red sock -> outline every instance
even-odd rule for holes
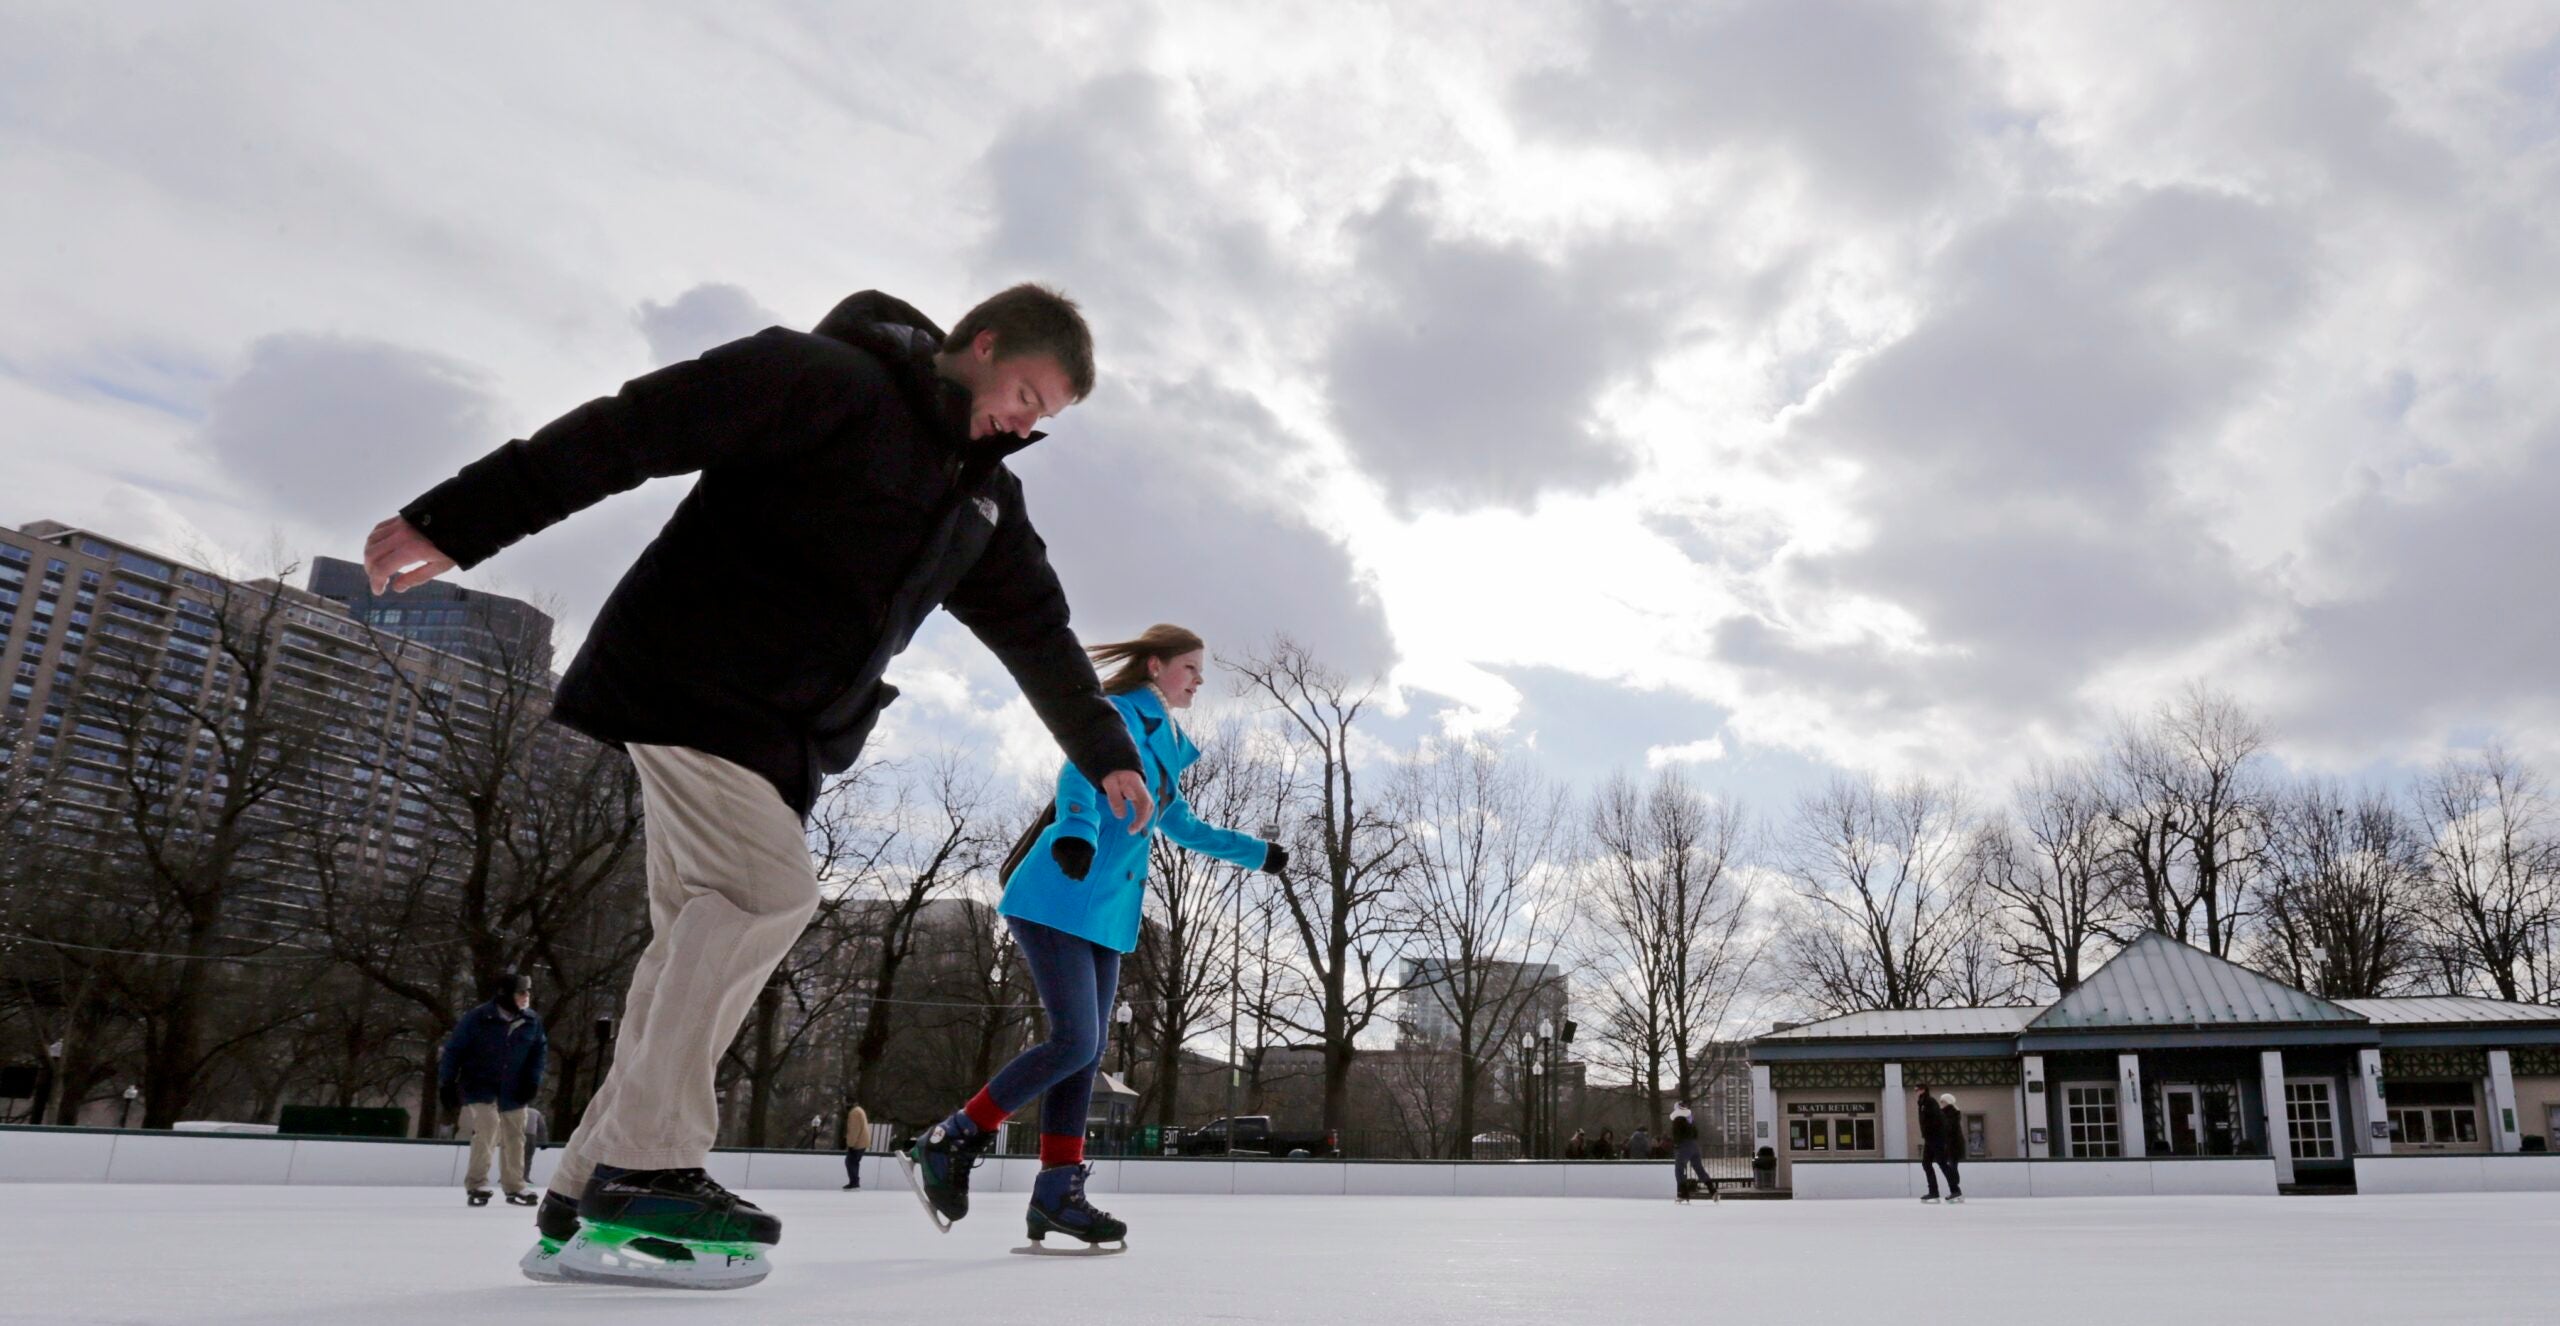
[[[1042,1168],[1081,1164],[1085,1154],[1085,1139],[1083,1135],[1056,1135],[1043,1133],[1040,1137],[1040,1163]]]
[[[999,1106],[983,1087],[963,1108],[963,1113],[982,1130],[992,1131],[1005,1122],[1009,1113]]]

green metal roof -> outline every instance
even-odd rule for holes
[[[2338,1003],[2380,1025],[2405,1026],[2458,1026],[2484,1024],[2560,1024],[2560,1008],[2469,996],[2416,996],[2342,1000]]]
[[[2144,932],[2077,988],[2027,1025],[2024,1033],[2115,1030],[2136,1028],[2301,1025],[2369,1026],[2361,1014],[2155,932]]]
[[[1963,1007],[1917,1010],[1873,1010],[1846,1014],[1771,1033],[1758,1039],[1770,1041],[1796,1041],[1904,1038],[2013,1037],[2044,1009],[2039,1005],[2007,1007]]]

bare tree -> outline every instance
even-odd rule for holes
[[[1741,868],[1748,841],[1747,820],[1739,804],[1710,800],[1675,768],[1663,770],[1644,788],[1620,774],[1595,792],[1588,818],[1592,850],[1582,869],[1581,907],[1588,950],[1585,979],[1594,996],[1594,1042],[1646,1090],[1649,1126],[1659,1129],[1661,1093],[1669,1076],[1680,1099],[1696,1099],[1702,1069],[1761,955],[1761,941],[1750,938],[1753,909]]]
[[[1160,837],[1153,848],[1145,923],[1129,974],[1129,1001],[1135,1013],[1133,1029],[1152,1050],[1152,1066],[1139,1107],[1141,1114],[1151,1107],[1160,1125],[1180,1123],[1182,1048],[1195,1036],[1225,1017],[1232,1008],[1239,946],[1236,931],[1240,892],[1248,888],[1253,871],[1180,849]],[[1251,740],[1251,731],[1231,721],[1191,726],[1188,730],[1202,755],[1184,775],[1184,795],[1204,821],[1249,832],[1265,832],[1282,814],[1277,764]]]
[[[1980,885],[2008,922],[1998,930],[2008,961],[2063,996],[2076,989],[2095,950],[2117,924],[2120,898],[2108,870],[2113,833],[2105,791],[2096,772],[2085,765],[2039,765],[2017,790],[2013,815],[1989,822],[1976,840],[1974,866]]]
[[[143,1127],[167,1128],[193,1108],[206,1075],[226,1055],[276,1024],[275,1010],[253,1008],[219,1029],[208,1021],[238,966],[229,960],[270,950],[280,937],[278,926],[247,924],[236,914],[243,900],[272,899],[294,892],[289,844],[320,809],[311,793],[327,718],[311,697],[318,679],[308,656],[329,648],[310,630],[317,613],[279,583],[291,567],[256,583],[217,580],[209,638],[157,640],[146,625],[154,615],[110,600],[89,640],[93,663],[67,706],[66,729],[100,737],[87,751],[117,770],[109,801],[116,834],[95,915],[120,914],[111,926],[154,959],[118,968],[117,998],[141,1024]],[[202,654],[203,664],[168,662],[171,652]],[[118,595],[158,592],[118,581]]]
[[[919,923],[930,903],[957,896],[970,880],[994,868],[1012,839],[998,833],[985,776],[948,750],[930,757],[916,779],[900,779],[884,805],[881,798],[884,766],[868,763],[833,781],[822,795],[811,825],[823,889],[838,893],[847,923],[856,927],[857,951],[867,964],[856,1005],[862,1022],[843,1095],[864,1102],[877,1098],[882,1063],[895,1022],[902,970],[918,949]]]
[[[2371,997],[2391,994],[2423,956],[2416,906],[2423,867],[2422,849],[2410,822],[2389,796],[2376,792],[2352,799],[2334,784],[2316,780],[2302,784],[2274,801],[2266,858],[2270,871],[2255,948],[2258,963],[2300,988],[2330,998]]]
[[[2555,822],[2548,786],[2539,774],[2494,743],[2473,756],[2447,758],[2420,780],[2416,794],[2425,854],[2428,917],[2445,966],[2463,989],[2482,981],[2499,999],[2542,1002],[2554,988],[2544,960],[2560,901],[2560,823]]]
[[[2103,774],[2101,802],[2108,825],[2106,868],[2121,928],[2107,927],[2106,937],[2120,944],[2131,941],[2134,930],[2145,928],[2188,941],[2194,902],[2181,883],[2185,860],[2175,755],[2154,727],[2121,722],[2110,744]]]
[[[1393,973],[1408,939],[1394,896],[1405,865],[1408,837],[1403,827],[1364,797],[1353,751],[1353,735],[1371,691],[1355,688],[1302,647],[1282,636],[1236,668],[1248,691],[1272,701],[1282,717],[1281,727],[1297,750],[1291,794],[1290,839],[1299,848],[1277,891],[1278,910],[1293,931],[1306,985],[1302,1000],[1275,1001],[1271,1016],[1321,1045],[1325,1060],[1323,1127],[1341,1128],[1348,1112],[1348,1090],[1359,1039],[1394,997]]]
[[[1962,869],[1970,832],[1964,794],[1952,787],[1916,778],[1885,788],[1869,777],[1841,777],[1801,800],[1782,847],[1782,867],[1794,883],[1802,914],[1778,950],[1783,978],[1799,997],[1830,1012],[1930,1006],[1947,992],[1954,956],[1969,922]]]
[[[1566,798],[1532,771],[1484,746],[1451,744],[1424,745],[1399,773],[1392,800],[1411,837],[1411,866],[1402,895],[1417,958],[1409,964],[1403,997],[1435,1008],[1455,1035],[1445,1047],[1455,1055],[1450,1155],[1469,1156],[1487,1072],[1535,1019],[1542,1003],[1562,1001],[1562,976],[1552,963],[1570,920],[1557,859]]]
[[[2178,754],[2181,776],[2174,786],[2196,902],[2209,952],[2227,957],[2247,915],[2247,892],[2258,867],[2266,798],[2258,764],[2266,739],[2264,721],[2229,695],[2200,685],[2189,688],[2173,706],[2163,710],[2162,731]]]
[[[305,827],[304,856],[318,885],[315,921],[336,960],[397,1000],[418,1029],[419,1136],[435,1133],[437,1046],[460,1014],[505,970],[541,974],[536,995],[553,1027],[555,1120],[568,1125],[600,1076],[603,1047],[588,1030],[594,1015],[611,1011],[649,937],[643,873],[642,813],[636,777],[625,755],[548,722],[552,688],[541,641],[492,638],[476,660],[443,655],[396,636],[372,634],[368,641],[390,692],[364,763],[380,766],[382,777],[353,780],[351,802]]]

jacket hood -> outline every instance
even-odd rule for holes
[[[918,414],[938,422],[956,449],[973,459],[999,461],[1046,436],[1036,430],[1026,438],[1004,435],[982,440],[969,439],[970,396],[966,389],[939,376],[932,363],[947,336],[943,329],[911,304],[878,290],[867,290],[845,297],[813,328],[813,332],[869,352],[888,365]]]

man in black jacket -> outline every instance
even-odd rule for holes
[[[535,1202],[526,1180],[525,1111],[538,1092],[544,1075],[547,1040],[539,1017],[530,1007],[531,977],[509,973],[492,984],[488,1001],[466,1012],[447,1041],[438,1067],[441,1102],[456,1113],[457,1125],[471,1136],[464,1186],[471,1206],[485,1205],[492,1196],[486,1185],[493,1150],[498,1157],[501,1184],[511,1204],[530,1205]]]
[[[1928,1190],[1921,1200],[1924,1204],[1940,1202],[1939,1173],[1943,1169],[1948,1179],[1948,1201],[1961,1201],[1953,1159],[1961,1145],[1961,1118],[1954,1109],[1943,1107],[1926,1085],[1918,1088],[1917,1108],[1923,1167]]]
[[[553,717],[630,753],[643,787],[653,941],[636,968],[612,1068],[564,1149],[538,1218],[544,1238],[523,1264],[532,1276],[725,1288],[758,1282],[780,1222],[711,1181],[702,1168],[718,1126],[713,1074],[757,993],[818,903],[803,827],[825,777],[851,766],[894,690],[881,675],[935,607],[946,607],[995,652],[1070,758],[1137,827],[1154,812],[1135,751],[1069,624],[1068,606],[1005,458],[1042,436],[1033,427],[1091,392],[1091,336],[1072,302],[1029,284],[990,297],[945,334],[914,307],[873,291],[847,298],[810,334],[775,327],[638,379],[469,465],[374,529],[365,556],[376,591],[404,590],[455,567],[471,568],[510,544],[651,477],[698,474],[691,492],[609,597],[559,686]]]

